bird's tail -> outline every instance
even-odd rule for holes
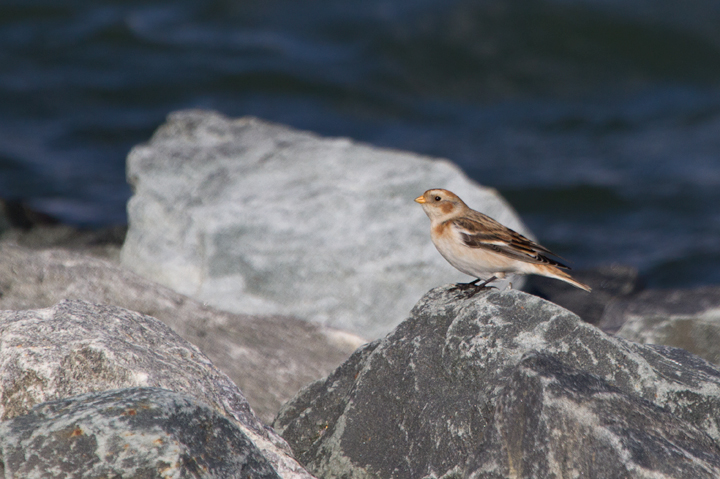
[[[564,281],[576,287],[584,290],[591,293],[592,288],[589,286],[574,279],[568,274],[562,271],[555,267],[546,266],[541,274],[550,277]]]

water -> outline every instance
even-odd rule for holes
[[[415,0],[348,2],[338,0],[194,1],[1,0],[0,5],[0,197],[22,200],[71,224],[92,227],[126,222],[125,204],[131,193],[123,175],[126,154],[133,145],[148,139],[169,112],[183,108],[213,108],[231,116],[254,115],[309,130],[449,158],[480,183],[500,189],[542,242],[581,268],[613,262],[637,266],[651,287],[683,287],[720,283],[720,27],[720,3],[715,1],[615,0]]]

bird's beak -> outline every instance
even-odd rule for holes
[[[418,203],[422,204],[426,203],[424,196],[418,196],[414,201]]]

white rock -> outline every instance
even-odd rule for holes
[[[386,333],[404,318],[420,296],[430,288],[447,282],[468,281],[472,279],[454,270],[436,251],[429,238],[429,220],[413,199],[429,188],[440,187],[454,191],[470,206],[527,235],[517,215],[494,190],[478,186],[449,161],[368,146],[345,139],[330,139],[252,118],[230,119],[214,112],[186,111],[172,114],[147,145],[135,146],[128,158],[128,179],[135,192],[128,205],[130,228],[120,256],[123,264],[140,274],[211,305],[234,312],[256,314],[291,314],[374,338]]]

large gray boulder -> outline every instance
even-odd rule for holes
[[[472,297],[445,286],[429,291],[412,310],[410,317],[385,338],[364,346],[327,378],[309,385],[282,409],[273,426],[289,442],[298,459],[319,477],[367,478],[483,477],[708,477],[720,476],[720,371],[703,360],[680,349],[641,345],[607,335],[556,305],[522,292],[485,290]]]
[[[616,301],[609,306],[603,318],[604,325],[621,325],[616,335],[640,343],[659,344],[683,348],[715,364],[720,364],[720,287],[709,286],[693,289],[659,290],[647,290],[632,298]]]
[[[62,249],[48,249],[34,250],[0,242],[0,310],[25,310],[51,307],[64,299],[78,299],[94,303],[113,305],[152,316],[168,325],[183,338],[197,346],[212,360],[214,365],[229,376],[241,389],[256,413],[265,423],[270,423],[283,403],[292,397],[303,385],[327,375],[346,359],[363,341],[354,335],[286,316],[254,316],[228,313],[209,307],[109,262]]]
[[[4,468],[4,476],[27,479],[74,478],[176,478],[280,479],[273,466],[242,430],[225,416],[190,397],[157,388],[131,388],[83,395],[44,403],[33,408],[28,414],[0,423],[0,459]]]
[[[121,254],[122,263],[137,273],[220,309],[247,314],[290,314],[373,338],[384,334],[401,321],[418,298],[433,285],[472,279],[454,270],[436,251],[429,238],[429,220],[413,199],[432,186],[451,189],[471,206],[528,235],[515,213],[495,191],[475,184],[450,162],[403,152],[372,147],[342,138],[329,139],[252,118],[230,119],[214,112],[186,111],[172,114],[147,144],[135,147],[128,156],[127,175],[135,193],[128,204],[129,230]]]
[[[312,477],[289,456],[287,445],[272,429],[264,425],[254,414],[242,393],[227,375],[218,370],[200,350],[180,337],[167,326],[154,318],[113,306],[100,305],[75,300],[62,302],[49,309],[21,311],[0,311],[0,419],[6,420],[27,414],[34,405],[87,393],[134,387],[162,388],[182,394],[207,405],[232,421],[262,453],[282,477],[307,478]]]

